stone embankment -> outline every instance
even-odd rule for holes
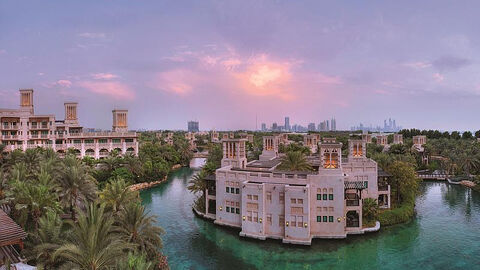
[[[460,184],[467,187],[472,188],[476,186],[476,184],[475,183],[471,181],[463,180],[464,181],[460,181]]]
[[[137,191],[147,189],[153,187],[162,183],[167,179],[167,176],[165,176],[162,180],[150,182],[140,183],[134,184],[130,186],[130,190],[135,191]]]
[[[137,191],[151,188],[160,184],[167,180],[167,176],[166,176],[162,179],[157,181],[141,183],[134,184],[130,186],[129,185],[130,190],[135,191]],[[172,166],[171,170],[175,170],[180,168],[182,167],[180,164],[176,164]]]

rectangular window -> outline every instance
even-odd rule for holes
[[[365,188],[368,188],[368,181],[364,181],[364,184]]]
[[[303,204],[303,199],[298,199],[297,202],[299,204]]]
[[[267,214],[267,223],[268,225],[272,225],[272,215],[271,214]]]
[[[327,216],[323,216],[323,222],[327,222],[327,218],[329,218]]]
[[[329,222],[333,222],[333,216],[329,216]]]
[[[230,188],[228,187],[226,187],[226,193],[229,193]]]
[[[302,227],[303,225],[303,216],[297,216],[297,225],[298,227]]]
[[[317,216],[317,222],[321,222],[321,218],[323,218],[321,216]]]
[[[240,208],[236,208],[236,210],[235,208],[236,214],[240,214]]]
[[[321,194],[317,194],[317,200],[321,200],[322,199],[322,195]]]
[[[247,195],[247,199],[251,200],[252,199],[252,195]]]
[[[296,199],[292,198],[291,200],[291,204],[296,204]]]
[[[230,212],[230,207],[227,206],[226,208],[226,212]]]
[[[280,227],[284,227],[285,225],[285,220],[284,215],[279,215],[279,225]]]
[[[333,200],[333,194],[329,194],[329,200]]]
[[[279,202],[284,202],[284,192],[281,192],[279,195]]]
[[[327,200],[327,194],[323,194],[323,200]]]
[[[271,192],[267,192],[267,196],[266,194],[267,198],[268,199],[266,200],[271,202],[272,198]]]
[[[239,194],[239,188],[236,188],[235,191],[236,194]]]
[[[296,216],[291,216],[291,218],[290,222],[292,227],[296,227]]]
[[[251,222],[252,220],[252,211],[247,211],[247,220]]]
[[[258,200],[258,195],[253,195],[253,200]]]
[[[258,222],[258,212],[255,212],[254,210],[253,215],[253,220],[254,222]]]

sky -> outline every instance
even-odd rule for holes
[[[289,116],[291,124],[298,123],[304,125],[336,117],[338,129],[347,129],[359,123],[381,125],[386,117],[395,118],[398,125],[410,128],[452,130],[480,130],[480,62],[480,27],[480,1],[272,1],[251,0],[233,1],[36,1],[2,0],[0,4],[0,108],[15,108],[19,105],[18,88],[34,88],[35,113],[55,114],[59,120],[64,118],[63,101],[77,101],[79,118],[82,126],[109,129],[112,123],[111,109],[129,109],[129,129],[186,129],[188,120],[199,120],[201,130],[223,130],[252,129],[264,122],[269,126],[273,121],[283,125],[284,116]]]

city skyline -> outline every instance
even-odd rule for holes
[[[284,123],[283,115],[291,117],[289,121],[306,125],[313,120],[337,116],[339,130],[348,130],[359,123],[377,123],[387,115],[400,120],[405,128],[452,130],[478,130],[476,113],[480,98],[480,82],[476,75],[479,53],[474,49],[478,39],[478,29],[472,26],[480,20],[476,14],[479,3],[473,1],[466,5],[457,5],[444,1],[385,3],[381,1],[366,3],[350,3],[347,10],[343,3],[256,1],[229,2],[205,1],[201,2],[147,1],[142,5],[120,2],[36,2],[2,1],[0,7],[2,20],[0,42],[0,108],[12,108],[18,103],[17,89],[33,88],[38,95],[36,103],[43,113],[62,114],[62,105],[57,100],[73,100],[83,105],[78,108],[79,116],[85,120],[85,126],[108,129],[110,121],[94,116],[108,114],[111,108],[128,108],[132,129],[185,129],[185,122],[198,118],[204,130],[214,129],[221,130],[255,129],[257,123]]]

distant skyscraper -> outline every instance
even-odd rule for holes
[[[331,129],[332,131],[336,131],[336,120],[337,119],[333,118],[331,120]]]
[[[308,126],[308,131],[315,131],[316,130],[315,125],[315,123],[309,123]]]
[[[199,132],[199,122],[197,121],[189,121],[188,124],[188,132]]]
[[[289,121],[289,117],[285,117],[285,121],[284,128],[286,131],[291,131],[291,129]]]
[[[263,123],[261,125],[261,129],[262,131],[266,131],[267,130],[266,125],[267,124]]]
[[[329,131],[330,130],[329,121],[330,120],[326,120],[326,131]]]
[[[278,129],[278,124],[277,123],[273,123],[272,126],[272,131],[277,131]]]

